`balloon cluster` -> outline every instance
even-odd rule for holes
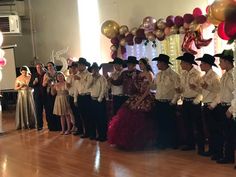
[[[215,0],[211,5],[207,7],[207,21],[212,24],[214,24],[217,28],[217,32],[219,37],[224,40],[230,40],[232,41],[236,39],[236,1],[234,0]]]
[[[197,49],[206,46],[210,43],[212,39],[203,39],[202,34],[200,31],[200,27],[210,23],[214,24],[214,25],[218,23],[215,18],[215,14],[220,10],[218,6],[213,7],[209,6],[206,10],[208,15],[203,14],[201,9],[197,7],[194,9],[192,13],[187,13],[182,16],[176,16],[170,15],[164,19],[162,18],[156,20],[154,17],[148,16],[143,19],[142,23],[138,28],[136,27],[129,30],[128,26],[125,25],[119,26],[119,24],[112,20],[108,20],[103,23],[101,28],[102,34],[111,40],[112,46],[110,47],[111,53],[111,57],[113,58],[117,57],[118,51],[120,49],[121,54],[125,54],[126,50],[125,46],[128,45],[141,44],[145,40],[144,45],[151,41],[153,47],[156,47],[156,40],[162,41],[168,36],[176,34],[185,34],[185,40],[182,46],[182,51],[187,51],[193,53],[197,53],[191,47],[193,42]],[[235,1],[233,0],[216,0],[219,1]],[[231,19],[236,20],[233,18],[231,13]],[[233,24],[231,23],[229,26]]]

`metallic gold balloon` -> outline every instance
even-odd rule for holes
[[[193,21],[193,22],[190,23],[189,28],[190,31],[198,31],[200,27],[200,25]]]
[[[136,28],[132,28],[131,31],[132,35],[136,36],[136,34],[137,28],[135,27]]]
[[[117,49],[115,45],[111,45],[110,49],[112,52],[117,51]]]
[[[147,33],[146,36],[149,41],[155,41],[156,38],[154,34],[150,32],[151,33]]]
[[[156,34],[157,38],[161,38],[164,37],[165,33],[164,35],[164,31],[160,30],[156,30],[155,32],[155,36]]]
[[[233,1],[227,0],[215,0],[211,6],[210,8],[212,12],[213,17],[217,20],[222,21],[226,20],[225,19],[225,11],[226,7]]]
[[[115,21],[111,20],[108,20],[106,21],[102,24],[101,29],[102,34],[106,36],[107,38],[111,39],[115,37],[119,34],[119,26]]]
[[[157,28],[163,30],[165,29],[166,25],[166,23],[162,20],[164,19],[159,19],[157,22]]]
[[[121,39],[119,43],[121,47],[122,46],[125,46],[126,44],[126,43],[125,39]]]
[[[122,35],[123,35],[128,32],[128,27],[126,25],[122,25],[119,29],[119,33]]]
[[[175,25],[171,27],[170,30],[170,34],[177,34],[178,32],[178,27]]]
[[[181,34],[185,34],[186,30],[182,25],[179,29],[179,33]]]

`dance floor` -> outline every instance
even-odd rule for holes
[[[233,164],[227,165],[219,165],[205,157],[198,156],[194,151],[186,152],[178,150],[158,150],[154,149],[150,150],[132,152],[120,150],[110,146],[106,141],[102,143],[85,139],[80,139],[79,137],[71,135],[59,135],[59,132],[49,132],[46,128],[41,131],[31,130],[26,130],[18,131],[14,130],[14,109],[3,113],[3,127],[6,132],[0,135],[0,177],[232,177],[236,176],[236,170],[233,169]]]

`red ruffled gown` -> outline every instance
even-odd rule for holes
[[[155,124],[155,120],[153,114],[154,101],[154,97],[150,92],[136,108],[132,108],[137,102],[143,94],[147,89],[148,84],[148,80],[144,77],[139,77],[137,81],[138,94],[128,99],[113,118],[109,124],[108,131],[108,142],[113,145],[115,145],[120,148],[128,150],[133,150],[142,149],[146,147],[150,147],[156,140],[156,136]]]

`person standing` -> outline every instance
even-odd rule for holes
[[[214,102],[214,104],[218,106],[216,106],[217,116],[217,128],[218,132],[217,137],[217,153],[213,160],[216,160],[218,164],[219,163],[225,164],[228,163],[233,163],[234,161],[234,142],[235,134],[233,127],[234,123],[234,119],[228,119],[226,115],[226,114],[229,109],[231,105],[231,101],[233,100],[233,93],[234,89],[233,78],[233,67],[234,67],[233,63],[234,59],[232,50],[225,50],[221,53],[214,56],[220,58],[220,64],[219,64],[222,70],[225,70],[225,72],[222,76],[220,82],[220,89],[219,98],[218,102]]]
[[[160,54],[159,56],[151,60],[153,61],[157,61],[157,66],[160,71],[157,75],[155,80],[154,81],[154,89],[156,90],[155,101],[156,106],[155,107],[155,115],[157,118],[157,125],[158,137],[157,142],[158,142],[157,146],[162,149],[169,148],[177,148],[177,136],[176,113],[176,108],[177,100],[178,100],[180,96],[176,91],[175,89],[179,87],[180,85],[180,79],[179,75],[168,66],[173,64],[169,61],[169,56],[164,54]]]
[[[203,128],[203,122],[201,116],[201,102],[202,96],[201,91],[201,84],[200,86],[201,82],[202,84],[200,71],[196,70],[193,65],[197,65],[197,63],[193,60],[195,59],[194,55],[193,55],[189,53],[185,53],[181,56],[177,57],[177,60],[181,60],[180,65],[183,71],[180,77],[181,81],[180,80],[181,85],[181,87],[176,89],[177,92],[182,94],[183,96],[183,118],[185,125],[187,136],[185,147],[184,145],[181,149],[185,151],[189,150],[193,150],[195,149],[195,145],[197,145],[197,148],[198,154],[202,154],[204,151],[204,144],[205,144]]]
[[[139,63],[136,57],[132,56],[129,56],[127,61],[126,61],[128,69],[128,70],[123,71],[121,75],[116,80],[111,78],[109,80],[111,83],[112,84],[116,86],[123,86],[123,91],[124,95],[122,99],[123,100],[125,101],[130,97],[134,95],[138,92],[137,90],[137,86],[136,88],[135,83],[138,77],[138,75],[140,72],[140,71],[136,69],[136,64],[138,64]]]
[[[113,106],[113,115],[115,115],[121,106],[125,101],[123,93],[123,86],[121,85],[117,86],[110,83],[109,84],[109,85],[111,89],[112,98]],[[115,60],[109,63],[113,64],[115,71],[111,73],[111,79],[116,80],[122,74],[123,70],[124,66],[125,68],[124,60],[121,60],[123,59],[117,57],[117,58],[113,59]],[[109,79],[108,80],[109,82]]]
[[[91,107],[92,109],[91,113],[92,113],[91,119],[92,117],[91,126],[91,134],[90,138],[91,140],[95,139],[102,142],[107,140],[107,124],[106,105],[106,98],[105,98],[107,91],[107,81],[105,77],[99,74],[99,71],[101,67],[97,63],[93,63],[89,70],[92,74],[93,80],[90,86],[91,96]]]
[[[18,92],[17,102],[16,107],[16,129],[31,129],[36,127],[37,125],[36,118],[35,105],[33,97],[32,90],[29,86],[29,83],[31,78],[31,74],[29,68],[26,66],[22,66],[20,69],[20,71],[21,75],[16,78],[15,85],[15,90],[19,91]]]
[[[43,129],[43,109],[45,108],[46,102],[45,103],[46,97],[46,90],[44,86],[43,88],[43,78],[45,74],[46,73],[44,68],[42,64],[41,63],[37,63],[39,64],[36,64],[36,72],[34,75],[33,74],[30,82],[30,86],[34,89],[33,93],[35,105],[37,121],[37,130],[39,131]]]
[[[216,116],[214,108],[213,110],[214,105],[212,104],[217,101],[220,89],[220,79],[218,75],[213,71],[212,66],[217,67],[217,66],[214,62],[216,61],[215,60],[214,56],[208,54],[204,54],[203,57],[196,59],[197,61],[201,61],[200,67],[203,72],[205,72],[205,74],[202,78],[202,83],[201,83],[203,99],[202,100],[202,115],[203,120],[205,123],[208,134],[208,142],[209,146],[208,151],[204,151],[199,155],[208,156],[215,156],[217,152],[216,151],[216,144],[217,140],[216,133],[217,135],[216,128]]]
[[[83,134],[79,137],[83,138],[87,138],[92,137],[91,128],[91,109],[90,111],[91,103],[90,91],[89,87],[93,79],[92,76],[91,72],[90,74],[86,67],[88,67],[91,65],[90,64],[86,59],[81,57],[78,62],[78,68],[79,72],[77,75],[78,77],[76,81],[75,80],[74,93],[74,101],[78,106],[78,107],[82,121],[83,121],[83,129],[84,127]]]
[[[80,78],[77,76],[78,72],[78,63],[76,62],[72,62],[72,63],[69,67],[69,72],[71,74],[67,77],[66,82],[68,88],[69,94],[69,100],[70,106],[72,110],[74,119],[74,124],[76,128],[76,131],[72,133],[74,134],[72,135],[82,135],[83,133],[83,125],[77,105],[74,104],[74,93],[75,81]]]

